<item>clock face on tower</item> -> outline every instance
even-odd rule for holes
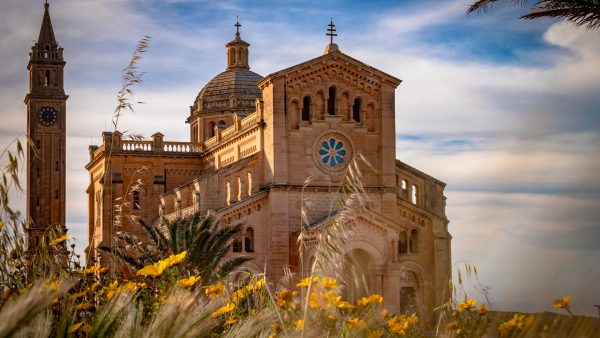
[[[57,120],[58,113],[57,112],[54,108],[50,107],[44,107],[42,108],[41,108],[38,114],[38,119],[41,124],[45,126],[50,126],[54,124]]]

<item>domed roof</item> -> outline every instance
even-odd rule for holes
[[[227,50],[227,70],[219,74],[207,83],[197,96],[192,114],[203,113],[243,112],[250,113],[255,110],[255,100],[263,95],[257,84],[264,77],[249,70],[249,48],[250,44],[242,40],[239,31],[240,26],[239,21],[234,25],[236,28],[236,34],[233,40],[226,44]]]
[[[249,68],[236,67],[227,70],[219,74],[209,81],[198,94],[195,103],[195,110],[208,113],[213,112],[232,111],[234,112],[245,111],[249,112],[254,111],[256,98],[260,98],[262,94],[261,90],[257,87],[257,83],[264,77],[247,69]]]

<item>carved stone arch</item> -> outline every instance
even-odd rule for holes
[[[385,264],[386,260],[385,255],[382,248],[375,244],[376,241],[367,240],[363,238],[357,236],[351,238],[345,245],[343,253],[346,254],[350,253],[354,250],[360,249],[368,253],[372,256],[375,261],[377,266],[381,266]]]
[[[323,114],[324,116],[325,110],[326,100],[324,90],[317,88],[315,92],[315,98],[312,102],[313,107],[312,111],[314,111],[313,115],[316,119],[321,120],[323,119]]]
[[[300,105],[298,101],[299,100],[295,98],[293,99],[292,99],[289,105],[289,112],[288,117],[289,121],[289,125],[291,129],[298,129],[300,120],[301,120],[301,112]]]

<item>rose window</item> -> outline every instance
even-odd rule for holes
[[[315,139],[314,151],[313,156],[318,167],[323,171],[330,174],[341,174],[352,159],[352,150],[353,148],[349,138],[338,132],[328,132]]]

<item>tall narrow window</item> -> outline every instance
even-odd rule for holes
[[[233,240],[232,246],[233,252],[242,252],[242,243],[241,239],[237,238]]]
[[[356,98],[354,101],[353,110],[353,117],[354,121],[359,122],[361,121],[360,117],[361,105],[361,100],[360,98]]]
[[[305,96],[303,100],[302,117],[302,121],[309,121],[310,119],[310,106],[311,102],[310,98],[311,97]]]
[[[247,172],[247,192],[248,196],[251,196],[252,194],[252,174],[249,172]]]
[[[55,163],[55,171],[59,171],[59,163],[57,160]]]
[[[45,77],[44,84],[46,87],[50,85],[50,72],[51,71],[47,70],[45,72]]]
[[[235,190],[235,197],[236,201],[240,201],[241,199],[242,185],[240,177],[236,177],[235,180],[236,185]]]
[[[55,191],[55,199],[58,199],[59,197],[59,192],[57,188]]]
[[[247,227],[246,233],[244,239],[244,243],[245,251],[248,252],[254,252],[254,233],[252,228],[250,226],[248,229]]]
[[[225,199],[226,205],[230,205],[231,203],[231,183],[228,181],[226,181],[226,201]]]
[[[214,137],[215,135],[215,122],[210,122],[209,127],[210,128],[209,133],[210,137]]]
[[[329,90],[329,96],[327,102],[327,111],[329,115],[335,115],[335,110],[336,92],[336,88],[334,87],[330,87]]]
[[[132,198],[133,210],[140,210],[140,192],[136,190],[135,190],[133,191],[132,192]]]
[[[37,150],[40,150],[41,148],[41,144],[40,140],[36,140],[36,146]]]
[[[408,249],[408,240],[407,235],[405,231],[402,231],[400,234],[398,242],[398,253],[401,254],[406,254]]]
[[[414,254],[418,254],[419,252],[419,235],[418,230],[414,229],[413,229],[410,234],[410,240],[409,242],[410,252]]]
[[[411,201],[413,204],[417,204],[417,187],[414,185],[412,185],[411,196]]]

